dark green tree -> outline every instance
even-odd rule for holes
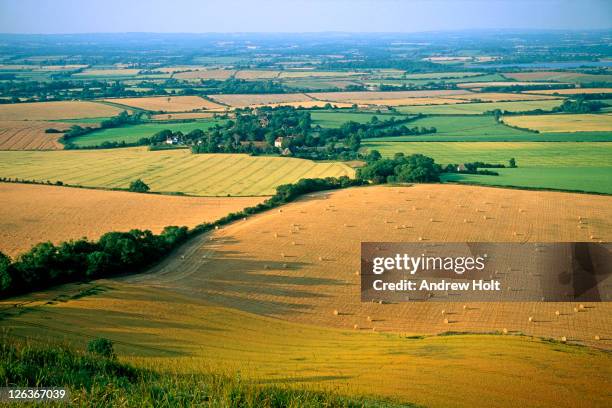
[[[131,182],[129,187],[129,191],[134,192],[144,193],[149,192],[150,188],[145,182],[140,179]]]

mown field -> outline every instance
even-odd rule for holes
[[[480,161],[507,164],[510,158],[515,158],[519,166],[515,169],[501,169],[499,176],[470,176],[458,175],[447,179],[469,182],[476,180],[481,184],[577,190],[612,194],[612,145],[606,142],[433,142],[379,141],[368,141],[366,145],[370,149],[377,149],[385,156],[391,156],[397,152],[408,154],[419,153],[432,157],[440,164]]]
[[[138,178],[143,179],[156,192],[180,192],[193,195],[208,196],[243,196],[270,195],[274,193],[276,186],[297,181],[302,178],[353,175],[354,171],[346,165],[335,162],[317,163],[307,160],[277,157],[251,156],[239,154],[191,154],[189,150],[149,151],[145,148],[125,148],[121,149],[41,152],[26,152],[6,151],[0,152],[0,177],[18,178],[30,180],[55,181],[60,180],[64,183],[92,187],[117,188],[127,188],[130,182]]]
[[[64,148],[58,140],[62,133],[51,134],[45,133],[45,129],[52,128],[62,130],[68,129],[72,124],[66,123],[35,121],[0,121],[0,150],[56,150]]]
[[[0,205],[3,209],[0,215],[0,251],[13,257],[28,250],[35,244],[50,241],[56,244],[61,242],[84,237],[95,239],[106,232],[115,231],[128,231],[133,228],[149,229],[158,234],[165,226],[172,225],[193,227],[204,222],[211,222],[228,214],[256,204],[261,201],[262,197],[233,197],[229,198],[189,197],[144,194],[51,186],[8,183],[0,183]]]
[[[219,121],[211,118],[197,121],[184,123],[176,122],[148,123],[112,128],[102,129],[69,140],[77,146],[97,146],[105,142],[119,142],[134,143],[143,138],[148,138],[161,131],[167,129],[174,131],[180,131],[186,134],[196,129],[206,130],[212,127],[216,124],[220,124],[224,121]]]
[[[318,111],[311,111],[311,117],[313,125],[314,126],[318,125],[325,128],[338,128],[343,124],[350,121],[361,123],[366,123],[371,121],[372,117],[376,116],[380,121],[387,120],[393,117],[398,120],[407,117],[404,115],[399,114],[395,115],[384,115],[367,112],[352,112]]]
[[[0,121],[9,120],[13,121],[20,120],[55,120],[70,119],[93,118],[113,116],[118,114],[123,110],[116,107],[94,102],[78,101],[60,101],[56,102],[42,102],[32,103],[4,104],[0,105]]]

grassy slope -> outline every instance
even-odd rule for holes
[[[372,117],[377,116],[380,121],[387,120],[393,117],[399,120],[406,116],[401,114],[393,115],[384,115],[364,112],[360,113],[350,112],[335,112],[311,111],[311,117],[313,122],[313,126],[319,125],[325,128],[336,128],[349,121],[352,121],[360,123],[366,123],[370,121]]]
[[[6,312],[3,325],[11,330],[11,336],[66,342],[82,348],[90,338],[101,336],[114,340],[120,360],[140,367],[177,373],[240,373],[241,377],[259,384],[281,384],[291,387],[325,390],[333,389],[340,393],[354,395],[375,395],[434,407],[482,405],[482,400],[493,406],[604,406],[608,398],[607,389],[610,354],[589,348],[552,343],[519,336],[464,335],[411,338],[395,334],[331,329],[295,324],[199,302],[161,288],[150,288],[107,281],[97,282],[99,294],[91,296],[78,295],[90,286],[66,286],[46,294],[36,294],[38,300],[19,309],[20,313]]]
[[[346,175],[353,176],[354,171],[344,164],[333,162],[317,163],[307,160],[276,157],[254,157],[242,154],[192,154],[187,150],[148,151],[144,147],[88,151],[23,152],[0,152],[0,177],[6,177],[33,180],[60,180],[67,184],[109,188],[127,188],[130,182],[138,178],[144,179],[154,192],[182,192],[187,194],[207,196],[226,196],[269,195],[274,193],[276,186],[297,181],[302,178],[309,178]]]
[[[565,142],[561,143],[547,142],[515,142],[511,143],[497,142],[432,143],[414,142],[367,142],[367,148],[379,150],[384,156],[391,156],[398,151],[408,154],[421,153],[432,157],[441,164],[480,161],[492,163],[506,163],[512,157],[516,158],[519,168],[501,170],[499,176],[451,176],[446,179],[458,181],[476,182],[480,184],[518,186],[578,190],[605,193],[612,193],[612,146],[608,143],[587,142],[579,143]]]
[[[111,142],[117,142],[136,143],[140,138],[150,137],[160,131],[167,129],[174,131],[180,131],[186,134],[193,130],[198,129],[205,130],[220,122],[213,119],[182,123],[150,123],[106,129],[98,130],[88,134],[72,139],[73,143],[78,146],[96,146],[106,141]]]

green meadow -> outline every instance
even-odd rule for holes
[[[100,145],[104,142],[117,142],[136,143],[140,138],[150,137],[160,131],[167,129],[174,131],[180,131],[185,134],[197,129],[205,130],[220,122],[213,119],[206,120],[180,123],[181,122],[149,123],[97,130],[91,133],[77,137],[71,140],[75,145],[83,147]]]

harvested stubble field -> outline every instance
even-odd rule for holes
[[[121,109],[111,106],[99,103],[82,101],[56,101],[52,102],[20,103],[18,104],[4,104],[0,105],[0,121],[4,121],[29,120],[36,121],[69,119],[92,118],[114,116],[120,113]]]
[[[121,359],[140,366],[186,373],[211,370],[234,374],[237,369],[245,379],[324,389],[355,395],[377,395],[434,407],[479,405],[484,398],[493,406],[605,406],[608,399],[609,369],[612,358],[608,352],[516,335],[492,335],[406,336],[451,331],[491,332],[507,329],[509,334],[525,333],[546,337],[566,336],[569,342],[583,342],[607,349],[612,347],[610,303],[587,304],[576,313],[571,303],[472,303],[468,304],[423,302],[396,304],[360,303],[359,291],[360,241],[416,241],[420,237],[428,241],[548,242],[589,240],[590,233],[609,241],[610,197],[455,186],[423,185],[412,187],[379,186],[313,194],[293,203],[196,238],[148,273],[78,285],[68,285],[25,297],[0,302],[4,328],[21,337],[68,342],[83,348],[89,339],[102,336],[112,340]],[[522,374],[508,377],[509,370]]]
[[[180,192],[193,195],[208,196],[251,196],[272,195],[278,185],[295,182],[302,178],[353,176],[355,171],[344,164],[336,162],[319,163],[303,159],[259,156],[250,156],[243,154],[191,154],[187,149],[156,151],[149,151],[145,148],[124,148],[122,149],[39,152],[0,151],[0,177],[16,178],[29,180],[52,181],[60,180],[66,184],[79,185],[88,187],[127,188],[132,180],[142,178],[156,192]]]
[[[44,131],[49,128],[54,128],[60,130],[66,130],[75,123],[48,122],[30,121],[0,121],[0,150],[59,150],[63,148],[62,144],[58,140],[61,134],[48,134]]]
[[[74,74],[75,77],[90,77],[127,76],[136,76],[140,71],[140,69],[120,68],[113,68],[111,69],[87,69],[81,72]]]
[[[375,99],[355,99],[350,102],[361,105],[401,106],[408,106],[431,105],[436,105],[459,104],[466,102],[465,100],[433,97],[426,97],[422,98],[411,98],[389,99],[373,100]]]
[[[108,231],[127,231],[134,228],[149,229],[158,234],[165,226],[174,225],[193,227],[204,222],[211,222],[228,214],[256,204],[262,201],[262,197],[234,197],[230,198],[186,197],[85,189],[39,185],[8,183],[0,183],[0,251],[13,257],[29,249],[37,243],[49,241],[56,243],[84,237],[95,239]]]
[[[243,107],[257,105],[278,104],[311,102],[314,99],[302,93],[295,93],[293,94],[233,94],[211,95],[209,97],[214,100],[226,105],[234,107]]]
[[[515,82],[509,81],[492,81],[488,82],[467,82],[456,84],[460,88],[476,88],[491,87],[514,86],[551,85],[550,83],[546,82],[536,82],[514,81]]]
[[[167,97],[121,98],[105,99],[105,101],[137,108],[150,111],[179,112],[205,109],[222,109],[222,106],[197,96],[179,96]]]
[[[271,211],[191,241],[176,255],[147,274],[131,276],[129,281],[172,289],[189,296],[203,299],[225,306],[294,322],[349,329],[356,325],[362,330],[420,333],[437,333],[449,330],[483,332],[507,330],[531,335],[559,338],[564,335],[571,340],[612,348],[612,302],[596,303],[576,314],[573,303],[473,303],[464,310],[460,303],[428,302],[395,304],[361,303],[359,294],[360,242],[412,242],[420,240],[434,242],[562,242],[608,240],[612,238],[609,221],[612,215],[612,197],[447,185],[419,185],[414,187],[369,187],[314,195],[282,208],[282,212]],[[441,309],[449,313],[452,323],[445,324]],[[535,322],[529,322],[529,316],[534,316]],[[605,340],[594,341],[596,335]]]
[[[553,89],[539,90],[525,91],[525,93],[550,95],[554,94],[565,95],[594,94],[603,94],[612,93],[612,88],[574,88],[570,89]]]
[[[351,103],[336,102],[332,103],[324,101],[308,100],[309,101],[291,102],[271,103],[267,103],[259,105],[250,105],[253,107],[258,107],[267,106],[271,107],[286,106],[291,106],[297,108],[303,108],[324,107],[329,104],[336,108],[345,108],[352,107],[353,104]]]
[[[612,114],[561,114],[557,115],[536,115],[514,116],[507,116],[503,118],[504,122],[512,126],[537,130],[544,133],[549,132],[571,132],[594,131],[612,131]]]

